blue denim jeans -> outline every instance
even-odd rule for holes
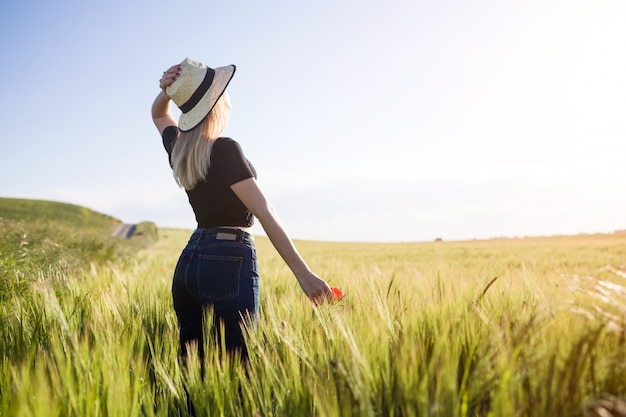
[[[256,252],[253,237],[249,234],[240,230],[228,228],[206,228],[195,230],[179,258],[174,275],[172,289],[174,308],[178,319],[180,334],[180,352],[182,357],[187,357],[187,344],[197,340],[200,357],[204,358],[204,343],[203,332],[205,328],[204,319],[211,316],[213,320],[210,326],[210,336],[219,338],[224,332],[226,350],[230,352],[239,351],[244,362],[248,357],[242,327],[243,321],[256,323],[258,317],[259,297],[259,279]],[[205,316],[207,309],[212,310],[213,315]]]

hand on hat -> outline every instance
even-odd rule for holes
[[[159,86],[163,91],[165,93],[166,88],[174,82],[180,75],[181,70],[181,66],[177,64],[171,67],[164,72],[159,82]]]

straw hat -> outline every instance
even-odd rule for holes
[[[236,65],[231,65],[212,69],[199,62],[186,58],[181,64],[181,70],[180,77],[167,87],[166,92],[182,112],[179,121],[179,130],[184,131],[189,131],[200,123],[209,113],[223,93],[235,73]]]

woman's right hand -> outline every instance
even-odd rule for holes
[[[332,297],[332,291],[327,282],[312,272],[310,272],[303,276],[297,276],[297,279],[304,292],[315,305],[323,304],[326,301]]]
[[[173,83],[180,75],[181,70],[181,66],[178,64],[171,67],[163,73],[162,77],[159,81],[159,86],[165,94],[167,87]]]

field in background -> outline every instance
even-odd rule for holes
[[[211,346],[204,377],[197,366],[185,372],[177,362],[177,327],[170,297],[171,274],[190,231],[160,229],[158,241],[139,250],[101,260],[95,259],[67,269],[42,268],[26,284],[28,291],[6,293],[0,311],[0,416],[86,416],[185,415],[187,397],[194,402],[199,415],[332,416],[626,416],[626,279],[622,276],[626,262],[626,234],[534,239],[393,244],[297,242],[298,247],[313,269],[346,294],[342,302],[313,308],[267,239],[257,238],[262,286],[260,324],[248,334],[252,360],[246,372],[219,354],[219,347]],[[65,248],[54,255],[62,262],[66,252]],[[21,227],[25,225],[5,222],[2,227]],[[6,239],[0,248],[8,253]]]

